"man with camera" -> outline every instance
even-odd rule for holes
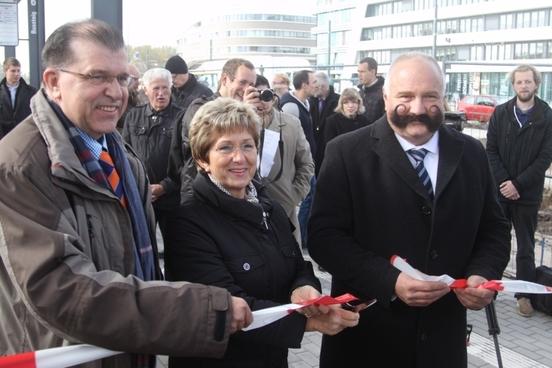
[[[261,146],[259,150],[262,159],[264,155],[265,142],[278,134],[278,147],[275,153],[273,163],[268,173],[264,173],[262,165],[260,172],[268,194],[283,207],[295,228],[294,235],[300,244],[300,235],[296,207],[305,197],[311,188],[309,183],[314,174],[314,164],[308,144],[298,119],[290,114],[283,113],[274,107],[277,97],[270,87],[268,80],[263,75],[257,75],[255,86],[258,90],[260,100],[256,107],[262,123]],[[277,133],[271,135],[267,131]]]

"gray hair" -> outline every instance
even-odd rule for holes
[[[316,78],[318,83],[320,84],[329,85],[330,81],[328,76],[325,72],[321,71],[314,73],[315,78]]]
[[[151,82],[158,79],[164,79],[168,84],[170,88],[172,85],[172,77],[171,72],[164,68],[151,68],[144,73],[142,77],[142,82],[145,87],[148,88]]]
[[[541,74],[534,66],[526,64],[522,64],[515,68],[514,70],[509,73],[508,77],[512,85],[514,84],[515,80],[515,73],[520,72],[524,72],[531,71],[533,74],[534,81],[537,86],[539,86],[541,82],[542,78],[541,79]]]
[[[386,94],[389,90],[390,81],[397,64],[399,64],[404,61],[415,59],[419,59],[424,61],[433,67],[439,76],[442,88],[441,89],[443,97],[445,93],[445,76],[443,71],[437,62],[434,58],[426,54],[419,52],[408,52],[397,57],[391,64],[388,71],[387,76],[385,79],[383,88]]]
[[[59,27],[48,37],[41,54],[43,68],[52,67],[61,67],[73,63],[75,58],[71,44],[76,40],[85,40],[93,42],[105,47],[112,51],[125,50],[125,44],[121,32],[117,29],[105,22],[95,19],[89,19],[83,21],[67,23]]]

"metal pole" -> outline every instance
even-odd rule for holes
[[[500,330],[497,318],[494,302],[493,300],[490,304],[485,307],[486,317],[487,317],[488,329],[489,334],[493,336],[493,337],[497,359],[498,367],[503,368],[501,354],[498,339],[498,334],[500,334]]]
[[[433,28],[433,35],[432,54],[433,58],[436,58],[436,53],[437,33],[437,23],[438,11],[438,7],[437,0],[434,0],[434,9]]]
[[[44,10],[44,0],[28,0],[28,22],[29,44],[29,63],[30,79],[29,84],[37,88],[40,87],[42,76],[42,71],[40,57],[41,50],[43,49],[45,41]]]
[[[328,66],[328,77],[330,76],[331,64],[331,20],[328,20],[328,58],[327,62]]]

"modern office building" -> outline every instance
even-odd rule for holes
[[[269,76],[277,71],[290,71],[312,66],[315,62],[314,54],[312,50],[316,45],[316,40],[310,29],[316,25],[316,17],[306,14],[301,14],[291,9],[287,11],[273,4],[267,4],[256,8],[251,8],[219,14],[212,14],[196,22],[183,33],[183,37],[179,39],[177,47],[178,51],[190,65],[191,70],[197,70],[199,74],[207,75],[211,71],[220,72],[222,66],[229,58],[240,57],[250,60],[262,73]]]
[[[344,65],[354,65],[365,56],[374,57],[381,66],[380,72],[385,73],[387,67],[396,56],[409,51],[418,51],[433,55],[442,63],[447,76],[447,92],[451,98],[469,94],[490,94],[505,98],[512,95],[506,76],[517,64],[528,63],[536,66],[544,73],[539,95],[547,101],[552,101],[552,2],[548,0],[393,0],[360,0],[356,1],[318,0],[318,23],[314,31],[318,40],[324,40],[328,35],[324,31],[324,19],[329,19],[345,12],[356,14],[351,20],[349,51],[342,51],[345,58],[341,60]],[[329,60],[326,45],[318,43],[316,51],[317,61]],[[338,37],[332,34],[341,30],[332,27],[329,38]],[[341,68],[344,76],[354,68]],[[330,54],[340,49],[335,48]]]

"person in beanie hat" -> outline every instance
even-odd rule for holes
[[[193,100],[202,96],[208,97],[212,95],[213,93],[208,87],[198,82],[195,76],[188,72],[188,67],[184,59],[178,55],[176,55],[169,58],[164,67],[171,72],[173,81],[172,92],[172,102],[183,109],[187,108]]]

